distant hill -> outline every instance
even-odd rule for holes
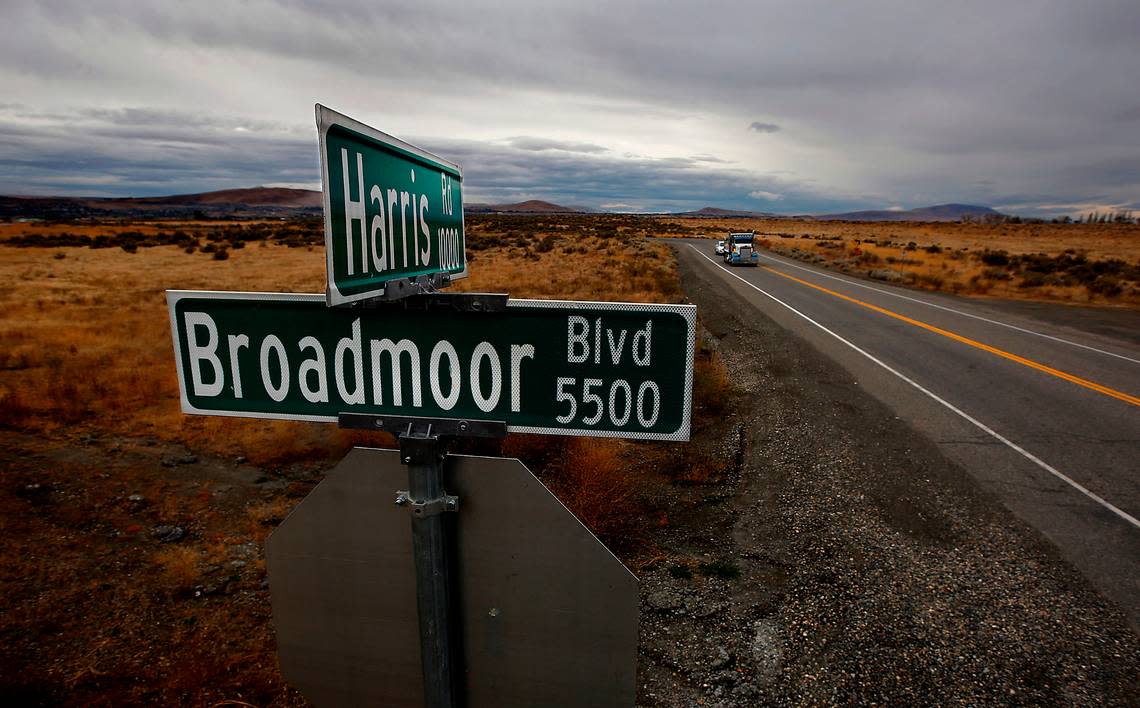
[[[950,222],[961,221],[963,217],[977,219],[996,218],[1005,216],[990,207],[952,203],[905,210],[873,210],[813,215],[813,219],[822,220],[870,221],[907,221]]]
[[[680,212],[673,215],[679,216],[705,218],[801,219],[861,221],[961,221],[963,217],[976,219],[997,218],[1005,216],[989,207],[961,204],[945,204],[906,210],[873,210],[837,213],[793,216],[762,212],[705,207],[696,211]]]
[[[772,219],[785,217],[773,213],[742,210],[732,210],[706,206],[698,210],[692,211],[675,213],[676,216],[714,218],[757,218]]]
[[[563,206],[540,200],[530,200],[522,202],[509,204],[464,204],[464,212],[472,214],[485,214],[489,213],[506,214],[559,214],[580,213],[584,211],[580,208]]]
[[[37,218],[77,218],[106,216],[129,217],[238,217],[320,215],[322,207],[322,196],[320,191],[298,189],[258,187],[191,194],[151,197],[109,198],[87,197],[38,197],[0,196],[0,218],[24,217]]]
[[[209,218],[314,215],[322,214],[322,195],[319,191],[300,189],[257,187],[165,196],[117,198],[85,197],[42,197],[0,196],[0,218],[83,218],[87,217],[184,218],[203,216]],[[464,209],[466,213],[537,214],[561,214],[590,213],[589,209],[581,207],[568,207],[541,200],[529,200],[510,204],[465,204]]]
[[[220,205],[269,206],[291,208],[322,207],[322,192],[302,189],[256,187],[252,188],[222,190],[202,193],[156,197],[118,199],[111,201],[144,205]]]

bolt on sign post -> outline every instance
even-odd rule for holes
[[[399,296],[424,289],[433,290],[467,274],[462,207],[462,176],[460,167],[319,104],[315,105],[322,179],[328,283],[326,294],[327,304],[333,306],[374,298]]]

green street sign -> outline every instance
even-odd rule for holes
[[[167,291],[167,298],[184,413],[336,422],[340,413],[505,421],[510,432],[678,440],[689,438],[696,307],[688,305],[529,300],[510,300],[500,312],[461,312],[410,308],[397,303],[367,308],[328,308],[320,295],[261,293]]]
[[[454,164],[318,104],[315,111],[320,147],[328,283],[326,297],[329,307],[384,295],[388,282],[437,277],[436,285],[467,275],[466,265],[460,168]]]

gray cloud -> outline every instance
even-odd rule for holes
[[[508,139],[506,142],[511,146],[522,150],[535,151],[557,150],[567,152],[572,152],[592,154],[606,152],[608,148],[588,143],[577,143],[544,138],[522,136]]]
[[[861,202],[823,193],[808,183],[742,169],[728,169],[686,158],[626,157],[549,152],[536,154],[491,143],[439,139],[429,144],[425,139],[425,147],[464,166],[465,199],[474,202],[504,203],[532,199],[541,199],[564,204],[585,204],[597,207],[607,204],[618,204],[612,208],[626,209],[633,204],[646,211],[679,211],[711,206],[746,209],[765,209],[774,200],[779,200],[782,211],[798,213],[852,208]]]
[[[713,155],[701,154],[699,155],[693,155],[690,159],[696,162],[719,164],[731,164],[732,161],[723,159]]]
[[[155,184],[233,186],[242,179],[269,181],[313,172],[311,104],[318,99],[397,134],[422,134],[424,143],[458,140],[484,146],[471,155],[507,172],[465,165],[470,190],[507,188],[495,180],[553,179],[572,203],[585,203],[592,187],[612,186],[648,204],[683,199],[674,181],[692,180],[687,193],[708,194],[700,179],[729,189],[713,203],[747,208],[750,193],[781,194],[780,210],[793,211],[810,199],[868,207],[948,201],[998,202],[1011,195],[1050,197],[1038,204],[1132,203],[1138,195],[1137,177],[1127,164],[1140,154],[1134,75],[1140,75],[1140,6],[1133,0],[1105,0],[1089,7],[1061,0],[1000,3],[901,3],[885,0],[839,5],[826,0],[733,2],[659,7],[640,2],[614,2],[602,8],[565,0],[542,3],[508,0],[458,15],[446,0],[397,5],[366,0],[278,0],[174,2],[7,0],[0,32],[0,161],[0,191],[66,183],[125,194]],[[581,192],[548,169],[564,159],[580,170],[605,169],[638,181],[632,188],[580,171]],[[781,172],[802,192],[748,180]],[[781,131],[780,140],[746,140],[739,126],[758,132]],[[632,202],[615,194],[602,197],[606,203]]]
[[[297,136],[277,125],[187,112],[132,109],[112,111],[82,109],[70,114],[36,114],[34,128],[0,109],[0,194],[70,194],[92,196],[145,196],[280,183],[317,185],[319,181],[315,133]],[[808,184],[738,168],[726,169],[716,156],[679,157],[617,156],[603,149],[576,152],[559,146],[536,149],[531,139],[477,141],[417,136],[412,142],[464,166],[464,193],[466,201],[501,203],[537,198],[564,204],[636,204],[639,210],[678,211],[713,205],[745,209],[761,208],[778,193],[781,209],[799,212],[853,208],[858,202],[836,198]]]
[[[1122,122],[1133,122],[1140,121],[1140,105],[1133,105],[1135,106],[1124,107],[1116,114],[1115,118]]]
[[[251,186],[268,183],[320,183],[314,138],[294,136],[285,131],[270,132],[265,126],[243,127],[246,122],[175,111],[103,111],[81,110],[69,115],[36,114],[33,125],[0,109],[0,194],[65,194],[95,196],[145,196]]]

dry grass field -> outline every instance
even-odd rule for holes
[[[392,444],[391,437],[339,431],[335,426],[277,421],[186,416],[180,413],[164,290],[183,289],[320,292],[325,282],[323,239],[317,222],[111,222],[99,224],[2,224],[0,232],[0,435],[5,438],[0,506],[0,556],[6,609],[0,622],[0,681],[16,704],[228,704],[289,705],[301,700],[277,675],[261,545],[270,531],[352,444]],[[682,297],[669,248],[643,240],[657,230],[642,220],[596,217],[565,219],[484,217],[468,220],[470,278],[457,282],[455,290],[508,292],[516,297],[672,302]],[[511,436],[499,446],[460,447],[474,452],[519,456],[600,536],[632,563],[653,553],[641,537],[644,526],[661,522],[650,498],[655,485],[702,483],[718,474],[715,466],[685,446],[542,436]],[[722,408],[729,388],[714,353],[698,351],[695,426],[708,425]]]
[[[862,277],[963,295],[1140,308],[1140,224],[1041,224],[906,223],[721,219],[713,220],[677,219],[677,226],[702,230],[707,236],[720,238],[728,230],[754,230],[761,246],[776,253]]]

